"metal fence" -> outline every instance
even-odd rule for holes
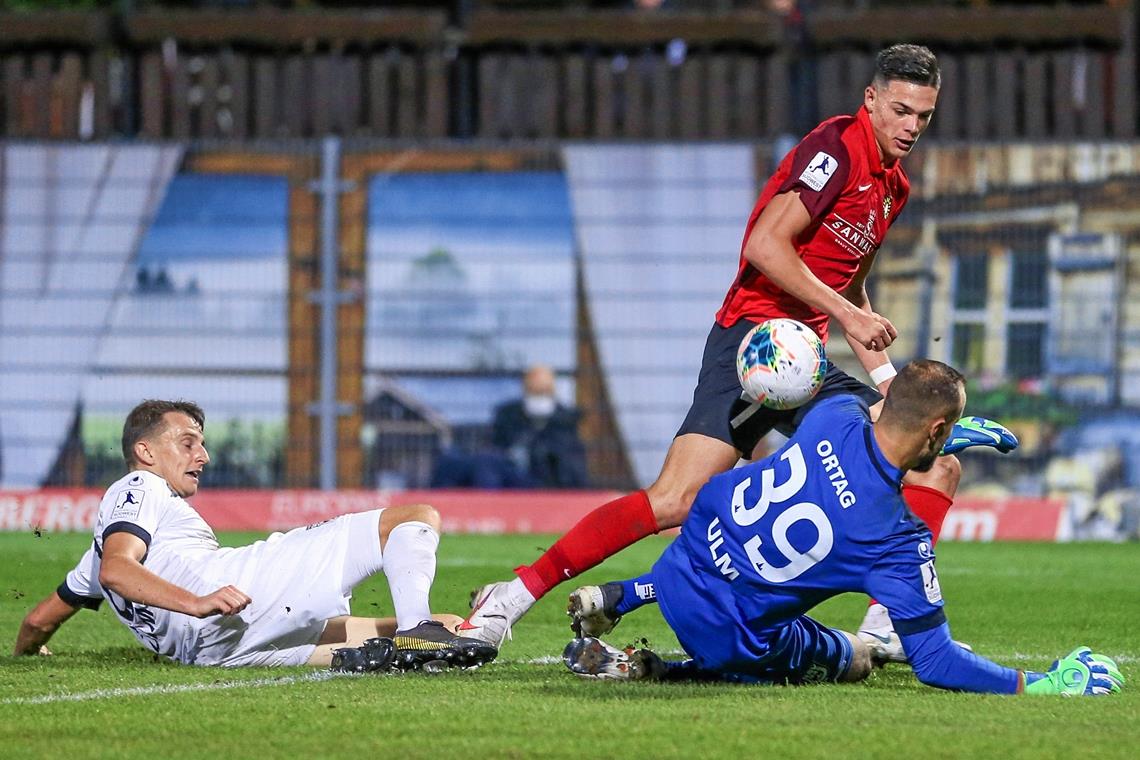
[[[3,144],[0,149],[0,480],[5,487],[105,484],[122,468],[117,437],[124,413],[142,397],[193,397],[207,409],[211,484],[238,487],[418,487],[431,485],[443,455],[492,453],[490,423],[495,407],[519,396],[519,373],[535,362],[554,367],[561,402],[578,408],[591,486],[623,488],[650,482],[688,405],[705,333],[734,273],[744,221],[771,164],[770,146],[749,144],[407,145],[337,141],[282,144]],[[871,286],[874,305],[901,329],[896,360],[927,354],[962,367],[971,377],[968,411],[1007,421],[1023,438],[1013,457],[969,455],[966,484],[1022,494],[1077,493],[1089,515],[1124,515],[1140,482],[1140,317],[1138,293],[1140,144],[965,144],[930,142],[908,161],[915,192],[881,251]],[[855,371],[842,339],[831,340],[831,357]]]

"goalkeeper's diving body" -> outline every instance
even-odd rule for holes
[[[1081,647],[1046,673],[1025,672],[998,665],[953,643],[944,611],[930,530],[909,511],[899,491],[905,471],[929,469],[942,449],[965,402],[964,377],[954,369],[934,360],[908,363],[897,375],[877,421],[872,424],[866,402],[853,395],[838,395],[816,404],[784,447],[767,458],[713,477],[700,491],[678,538],[669,546],[648,574],[627,581],[580,588],[571,595],[571,613],[578,636],[565,650],[566,664],[579,675],[603,678],[714,679],[798,684],[827,681],[861,681],[872,668],[871,650],[858,637],[823,625],[804,614],[824,600],[844,592],[867,592],[887,606],[913,670],[923,683],[947,689],[995,693],[1103,694],[1118,690],[1124,681],[1113,661]],[[654,600],[691,659],[667,664],[648,650],[615,649],[595,637],[611,630],[622,615]]]

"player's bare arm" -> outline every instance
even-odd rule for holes
[[[744,256],[750,263],[787,293],[827,314],[841,325],[845,333],[871,351],[881,351],[891,344],[898,333],[888,320],[870,311],[865,311],[825,284],[806,266],[796,251],[794,242],[811,224],[811,215],[795,190],[775,196],[760,215],[744,249]]]
[[[885,395],[894,375],[890,360],[885,351],[870,350],[860,342],[849,335],[844,336],[864,370],[869,373],[879,392]],[[867,314],[874,314],[866,288],[866,279],[878,252],[872,252],[861,259],[859,270],[843,294],[851,303]],[[898,335],[896,329],[889,322],[892,340]]]
[[[108,536],[104,541],[102,562],[99,577],[100,584],[130,601],[202,618],[214,615],[232,615],[241,612],[252,600],[236,587],[228,585],[204,596],[199,596],[168,581],[146,569],[140,562],[148,547],[141,539],[129,533],[119,532]]]
[[[45,645],[62,624],[72,617],[81,608],[70,605],[61,598],[58,593],[53,591],[49,596],[39,602],[23,619],[17,637],[13,652],[15,656],[39,654],[46,655],[52,654]]]

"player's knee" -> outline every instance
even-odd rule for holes
[[[441,528],[441,519],[439,513],[433,506],[426,504],[418,504],[409,506],[409,515],[401,522],[407,522],[412,521],[424,523],[428,525],[438,533]]]
[[[961,463],[955,455],[939,456],[929,471],[925,472],[918,472],[912,471],[908,473],[904,482],[911,485],[926,487],[943,493],[952,498],[955,494],[961,478]]]
[[[870,650],[866,645],[856,637],[848,633],[844,632],[852,646],[853,652],[850,664],[844,673],[839,676],[838,681],[847,683],[861,681],[868,677],[873,667]]]
[[[683,523],[688,514],[696,495],[696,489],[676,488],[670,488],[658,481],[645,490],[658,525],[660,529],[665,529],[679,526]]]
[[[429,504],[416,504],[389,508],[385,509],[381,516],[379,528],[381,541],[386,542],[388,534],[398,525],[409,522],[418,522],[426,524],[438,533],[441,529],[441,520],[438,511]]]

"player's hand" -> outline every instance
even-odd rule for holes
[[[215,615],[234,615],[239,613],[249,605],[251,600],[247,595],[232,585],[227,585],[207,595],[198,597],[191,613],[196,617],[203,618]]]
[[[992,447],[1003,453],[1008,453],[1017,448],[1020,443],[1016,435],[1000,424],[982,417],[971,416],[961,418],[954,426],[941,452],[944,455],[953,454],[972,446],[985,446]]]
[[[1119,692],[1124,685],[1124,678],[1116,664],[1111,658],[1093,653],[1088,647],[1079,647],[1064,658],[1055,661],[1046,673],[1026,672],[1025,694],[1075,696],[1100,696]]]
[[[846,334],[869,350],[876,351],[882,351],[889,347],[894,340],[898,336],[898,332],[890,321],[877,313],[854,310],[840,323]]]

